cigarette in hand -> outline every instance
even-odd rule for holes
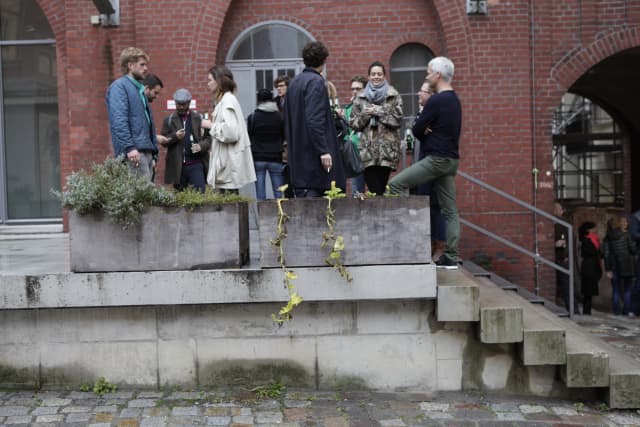
[[[327,169],[327,173],[329,173],[331,169],[331,167],[328,167]]]

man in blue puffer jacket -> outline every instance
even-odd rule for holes
[[[158,151],[154,122],[148,102],[144,92],[142,81],[148,73],[148,55],[140,49],[134,47],[130,47],[123,50],[120,56],[120,62],[123,76],[112,83],[107,92],[106,98],[114,155],[125,157],[132,173],[138,176],[148,176],[151,180],[153,169],[153,163]]]

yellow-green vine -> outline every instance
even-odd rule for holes
[[[335,185],[335,181],[331,181],[331,190],[326,190],[324,198],[328,200],[326,211],[326,219],[328,230],[323,233],[323,241],[321,247],[330,247],[331,249],[325,261],[329,265],[334,267],[347,282],[352,282],[352,277],[343,264],[341,256],[344,249],[344,237],[340,235],[336,235],[334,228],[336,220],[335,217],[335,211],[332,206],[332,200],[343,198],[346,196],[342,190]]]
[[[278,260],[283,271],[283,281],[289,295],[289,299],[286,305],[281,308],[277,314],[272,314],[273,321],[280,325],[292,318],[291,313],[295,307],[301,303],[302,299],[295,291],[293,280],[298,279],[294,271],[287,268],[286,266],[283,243],[287,236],[286,227],[286,223],[289,217],[284,210],[283,204],[287,199],[284,195],[287,185],[283,185],[278,189],[283,195],[276,200],[278,211],[277,235],[269,242],[278,249]]]

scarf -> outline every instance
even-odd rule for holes
[[[600,248],[600,243],[598,235],[592,232],[588,232],[585,237],[591,241],[595,247],[595,248],[599,250]]]
[[[388,84],[385,79],[380,85],[376,87],[370,82],[368,82],[364,90],[364,95],[371,104],[381,105],[384,101],[388,91]]]

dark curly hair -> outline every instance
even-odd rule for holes
[[[326,59],[329,55],[328,50],[325,45],[320,42],[311,42],[304,46],[302,52],[302,56],[304,64],[308,67],[317,68],[323,65],[326,61]]]

